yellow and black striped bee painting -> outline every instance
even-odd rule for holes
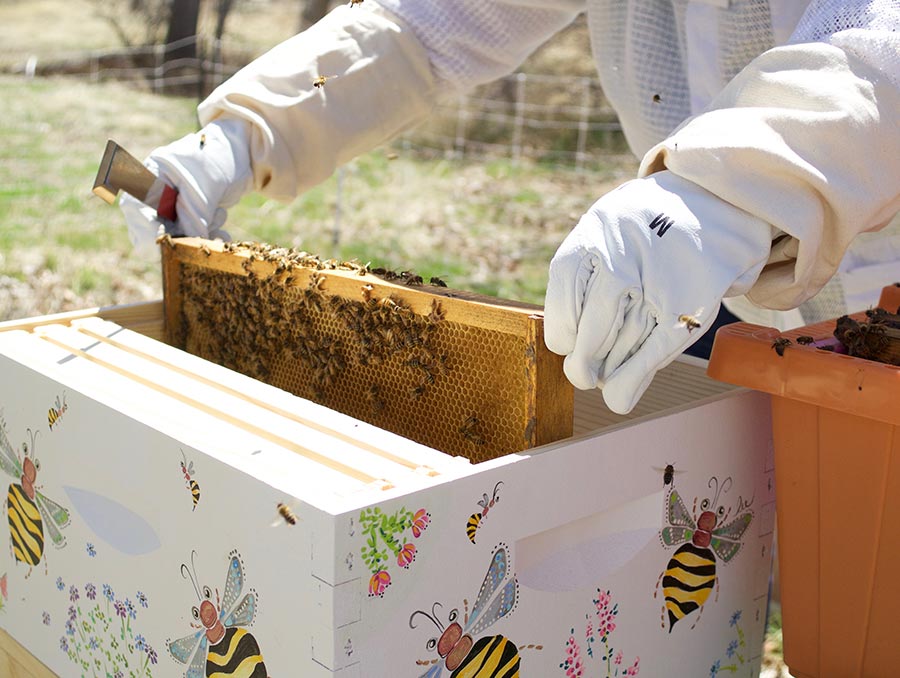
[[[426,644],[427,649],[438,654],[438,659],[417,661],[421,665],[431,666],[420,678],[439,678],[445,667],[450,673],[450,678],[515,678],[519,676],[520,663],[519,648],[503,635],[478,637],[496,622],[513,611],[518,599],[518,585],[515,576],[511,575],[506,548],[501,544],[494,551],[488,571],[480,588],[471,615],[465,613],[462,625],[458,620],[460,612],[455,608],[449,613],[446,627],[439,618],[437,613],[440,603],[435,603],[430,614],[421,610],[414,611],[409,620],[410,628],[416,628],[414,622],[419,614],[432,622],[440,633],[440,637],[432,637]]]
[[[466,533],[469,540],[474,544],[477,530],[481,527],[490,510],[499,502],[499,488],[503,481],[499,481],[495,486],[491,498],[485,492],[482,499],[476,503],[481,507],[481,511],[471,514],[466,524]]]
[[[59,420],[67,410],[68,406],[65,399],[65,392],[61,403],[59,396],[56,396],[54,405],[48,409],[48,425],[50,430],[52,431],[54,426],[58,423]]]
[[[29,567],[26,577],[30,576],[33,567],[37,566],[44,554],[45,534],[56,547],[65,546],[65,538],[61,530],[69,524],[69,511],[49,499],[39,491],[36,479],[41,464],[34,456],[35,434],[28,430],[31,440],[31,450],[25,442],[22,447],[23,454],[21,461],[10,443],[4,426],[0,421],[0,468],[18,481],[10,484],[7,496],[7,513],[12,545],[12,552],[16,561],[23,563]],[[45,557],[45,572],[47,566]]]
[[[728,523],[731,511],[719,503],[720,494],[727,492],[732,483],[730,476],[720,484],[714,475],[708,485],[714,492],[713,499],[705,498],[699,503],[700,514],[695,520],[698,499],[694,499],[694,512],[689,511],[677,491],[673,487],[667,495],[666,524],[660,532],[661,541],[666,548],[680,545],[669,561],[658,581],[654,597],[656,597],[661,583],[664,596],[662,611],[662,624],[664,629],[667,621],[670,634],[676,623],[699,609],[703,608],[714,587],[718,590],[717,559],[726,564],[736,556],[742,545],[741,538],[752,521],[753,513],[739,496],[735,519]]]
[[[253,635],[245,629],[253,623],[256,612],[256,594],[252,590],[241,597],[244,584],[244,574],[240,556],[235,552],[231,553],[223,595],[220,601],[216,590],[214,603],[212,590],[207,586],[199,586],[193,562],[196,552],[192,552],[191,569],[182,563],[182,575],[191,580],[200,605],[192,607],[193,627],[198,629],[189,635],[174,641],[165,642],[170,654],[176,661],[189,665],[185,674],[186,678],[239,676],[243,678],[267,678],[267,672],[259,646]]]
[[[201,496],[200,487],[194,476],[194,471],[193,460],[189,463],[182,449],[182,454],[183,460],[180,462],[181,470],[184,476],[187,489],[190,491],[193,505],[192,511],[196,509]]]

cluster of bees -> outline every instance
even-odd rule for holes
[[[366,273],[414,287],[427,283],[412,271],[395,272],[350,261],[325,260],[302,251],[249,242],[225,243],[224,251],[241,255],[245,276],[190,264],[182,264],[181,287],[182,294],[180,340],[186,349],[190,338],[192,352],[265,382],[285,387],[276,374],[287,359],[302,367],[304,393],[291,388],[297,394],[340,410],[339,402],[351,397],[367,409],[369,419],[377,422],[389,403],[397,401],[397,382],[403,382],[400,398],[411,404],[422,399],[442,376],[452,372],[452,359],[443,349],[448,341],[434,341],[437,334],[448,325],[438,296],[433,298],[425,311],[417,313],[393,293],[379,297],[369,279],[360,279],[359,298],[329,293],[327,271],[350,271],[363,277]],[[485,446],[484,422],[472,415],[455,425],[457,434],[470,445]],[[270,274],[260,275],[257,260],[274,264]],[[445,287],[442,280],[432,279],[430,285]]]
[[[866,321],[860,322],[848,316],[843,316],[837,320],[834,335],[845,347],[849,355],[889,364],[900,365],[900,310],[893,314],[882,308],[866,310]]]

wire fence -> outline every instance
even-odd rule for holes
[[[518,72],[477,88],[468,94],[439,102],[429,120],[397,140],[404,148],[455,159],[472,158],[504,158],[517,162],[523,159],[573,166],[580,170],[601,162],[606,155],[627,152],[620,125],[596,78]],[[194,36],[166,45],[151,45],[29,58],[24,64],[5,69],[21,73],[30,78],[53,75],[85,78],[93,82],[116,81],[130,83],[157,93],[203,97],[256,56],[254,49],[237,43],[200,36]],[[186,49],[197,56],[185,58],[172,58]]]

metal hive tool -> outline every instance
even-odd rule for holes
[[[572,436],[574,391],[562,372],[562,359],[546,350],[543,340],[543,317],[540,307],[495,299],[424,283],[412,274],[373,273],[355,262],[326,261],[302,252],[255,243],[225,243],[194,238],[164,239],[162,245],[167,341],[172,344],[207,359],[447,453],[483,461]]]

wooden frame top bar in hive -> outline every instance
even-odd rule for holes
[[[179,348],[447,453],[461,455],[480,462],[572,436],[573,390],[562,371],[562,358],[549,352],[544,345],[541,307],[492,298],[427,283],[410,272],[399,274],[258,243],[225,243],[194,238],[165,239],[161,242],[167,341]]]

